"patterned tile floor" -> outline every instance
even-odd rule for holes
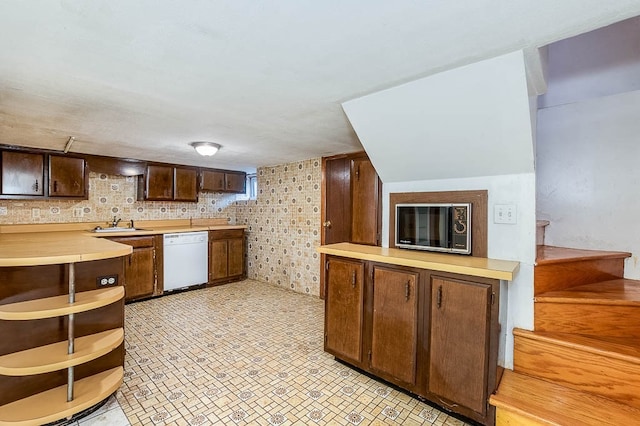
[[[125,306],[126,342],[125,381],[115,396],[131,425],[293,425],[297,424],[340,425],[396,424],[411,425],[461,425],[465,423],[345,366],[323,351],[323,301],[256,281],[248,280],[223,286],[180,293]],[[114,416],[120,416],[119,410],[112,410]],[[112,424],[105,416],[104,424]]]

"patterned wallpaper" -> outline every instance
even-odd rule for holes
[[[236,202],[236,223],[248,225],[248,278],[269,282],[302,293],[319,296],[320,283],[319,278],[320,257],[315,248],[320,245],[320,210],[321,160],[318,158],[270,167],[259,168],[257,172],[258,195],[256,200]]]
[[[153,202],[136,200],[136,178],[90,173],[89,180],[89,200],[0,200],[0,224],[53,223],[110,221],[115,214],[125,222],[131,219],[140,220],[207,218],[228,218],[231,223],[235,223],[235,194],[208,193],[200,193],[198,203],[178,202]]]

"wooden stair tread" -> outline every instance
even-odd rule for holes
[[[515,328],[513,330],[514,336],[549,342],[561,346],[602,355],[611,358],[619,359],[630,363],[640,364],[640,338],[615,337],[605,336],[592,336],[569,333],[548,332],[540,331],[531,331]]]
[[[605,398],[567,388],[550,382],[514,372],[510,370],[505,370],[498,389],[495,394],[490,397],[490,403],[499,409],[513,412],[524,418],[532,420],[532,424],[573,425],[589,425],[600,426],[606,424],[619,425],[636,424],[640,418],[640,410]]]
[[[51,422],[71,416],[92,406],[103,400],[116,391],[123,381],[123,367],[117,367],[77,381],[74,385],[74,401],[66,402],[67,394],[67,386],[63,385],[2,406],[0,406],[0,424],[7,425],[38,425]]]
[[[27,320],[48,318],[86,311],[106,306],[119,300],[124,297],[124,287],[118,286],[76,293],[76,303],[70,304],[68,300],[68,295],[57,296],[14,303],[4,305],[0,305],[0,320]]]
[[[539,294],[535,296],[534,302],[561,303],[596,304],[617,305],[636,305],[640,306],[640,281],[628,279],[615,279],[607,281],[576,286],[568,288],[564,290],[551,291]]]
[[[79,337],[74,340],[75,351],[72,355],[67,354],[68,341],[67,340],[35,348],[0,356],[0,374],[10,376],[24,376],[60,370],[71,366],[75,366],[98,358],[108,353],[120,345],[124,339],[124,332],[123,327],[86,336]]]
[[[573,262],[585,260],[625,258],[630,257],[632,253],[624,252],[610,251],[588,250],[541,245],[537,247],[537,252],[535,266],[540,265],[558,263]]]

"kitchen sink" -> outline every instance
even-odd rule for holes
[[[135,228],[113,227],[108,227],[104,228],[100,227],[95,227],[91,232],[101,233],[120,232],[122,232],[143,231],[144,229],[139,228]]]

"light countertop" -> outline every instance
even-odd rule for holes
[[[94,238],[86,236],[84,232],[70,231],[64,232],[28,233],[0,234],[0,266],[30,266],[79,262],[111,258],[128,255],[132,252],[132,247],[101,238]]]
[[[133,231],[97,233],[90,230],[99,224],[91,223],[15,225],[5,225],[0,228],[0,267],[7,266],[30,266],[89,261],[124,256],[132,252],[132,246],[110,241],[109,237],[137,236],[184,232],[237,229],[246,229],[245,225],[231,225],[209,224],[205,221],[192,225],[188,220],[172,221],[171,220],[135,223],[142,229]],[[99,226],[105,226],[102,222]]]
[[[346,243],[338,243],[318,247],[318,252],[325,254],[333,255],[362,260],[372,261],[444,272],[456,273],[473,276],[505,280],[511,281],[519,268],[519,262],[492,259],[451,254],[435,253],[423,251],[381,247]]]

